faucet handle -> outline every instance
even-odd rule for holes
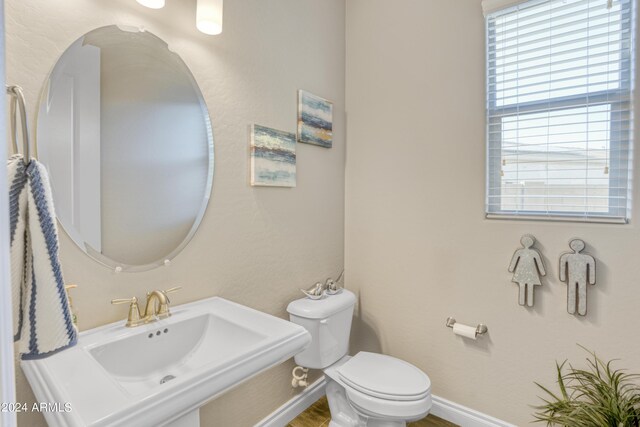
[[[135,296],[131,298],[119,299],[115,299],[111,300],[111,304],[115,305],[119,304],[123,304],[130,303],[129,311],[126,324],[124,325],[127,327],[131,327],[138,326],[142,322],[140,318],[140,313],[138,305],[138,301]]]
[[[165,295],[168,304],[170,303],[170,299],[168,298],[167,294],[174,292],[175,292],[182,289],[182,286],[177,286],[163,291],[161,292]]]
[[[135,304],[137,303],[137,299],[135,296],[131,298],[117,299],[113,299],[111,300],[111,304],[115,305],[120,304],[130,303],[131,304]]]

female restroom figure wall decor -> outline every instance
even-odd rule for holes
[[[519,284],[519,304],[523,306],[526,304],[531,308],[534,304],[534,294],[535,286],[541,286],[540,276],[545,276],[546,273],[541,255],[537,250],[532,248],[536,241],[533,235],[526,234],[521,237],[520,241],[523,247],[515,251],[512,257],[508,270],[509,272],[513,273],[512,282]]]
[[[587,311],[587,284],[596,285],[596,263],[595,258],[588,254],[579,253],[586,247],[584,241],[580,239],[573,239],[568,243],[573,252],[565,252],[560,257],[559,264],[559,274],[561,282],[566,282],[567,286],[567,310],[569,314],[575,314],[577,309],[578,314],[584,316]]]

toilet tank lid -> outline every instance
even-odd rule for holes
[[[303,298],[290,302],[287,308],[288,313],[302,318],[315,319],[323,319],[339,312],[350,308],[355,304],[356,298],[354,294],[348,290],[344,289],[338,294],[332,295],[328,295],[318,300],[313,300],[309,298]]]

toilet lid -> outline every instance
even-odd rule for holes
[[[366,352],[360,352],[337,369],[338,374],[345,383],[359,391],[374,397],[393,400],[414,400],[422,398],[430,392],[431,384],[429,377],[418,368],[402,360],[390,356]]]

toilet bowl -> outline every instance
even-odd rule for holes
[[[295,356],[296,363],[304,367],[324,370],[327,383],[326,391],[331,413],[330,427],[400,427],[409,422],[424,418],[429,412],[432,405],[431,394],[431,382],[428,376],[418,368],[405,361],[386,355],[367,352],[358,352],[354,357],[347,356],[348,343],[355,299],[355,295],[346,289],[339,294],[328,296],[321,300],[301,299],[291,302],[287,309],[290,314],[290,320],[307,328],[312,337],[312,342],[306,350]]]
[[[431,384],[428,376],[413,365],[393,357],[374,353],[361,352],[352,357],[346,356],[335,364],[324,370],[327,381],[327,394],[332,416],[332,427],[381,426],[404,426],[409,422],[424,418],[429,412],[432,406],[431,393]]]

